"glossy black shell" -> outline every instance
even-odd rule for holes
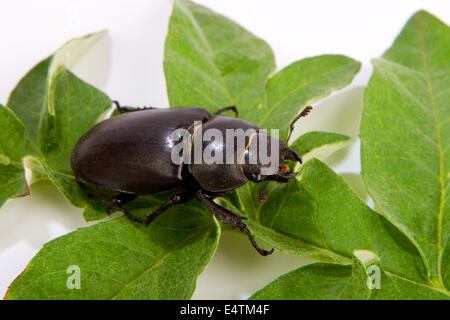
[[[103,121],[96,125],[82,137],[72,151],[71,160],[71,165],[76,177],[108,189],[123,192],[133,193],[141,195],[173,192],[180,188],[180,182],[177,178],[178,166],[171,161],[171,153],[174,143],[170,140],[174,130],[180,128],[189,128],[193,123],[211,117],[206,109],[194,107],[185,107],[183,108],[151,109],[125,113]]]
[[[208,147],[212,150],[219,152],[223,155],[223,163],[216,163],[208,164],[203,162],[197,164],[193,161],[188,167],[190,172],[203,189],[215,193],[226,192],[234,189],[246,183],[247,179],[239,163],[243,150],[237,150],[238,145],[235,138],[233,144],[234,164],[227,164],[225,157],[227,149],[226,129],[241,129],[245,131],[249,130],[254,132],[260,129],[259,127],[242,119],[219,115],[214,117],[203,125],[202,129],[204,134],[209,129],[215,129],[221,132],[223,140],[218,143],[217,141],[203,141],[202,146],[202,153]],[[247,145],[250,137],[246,136],[244,145]],[[195,153],[195,145],[194,150]]]

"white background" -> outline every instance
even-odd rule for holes
[[[168,106],[162,64],[164,43],[172,2],[167,0],[137,1],[90,1],[30,1],[1,1],[0,8],[0,103],[5,104],[9,94],[21,77],[38,62],[49,55],[68,39],[104,29],[109,30],[109,36],[90,51],[74,70],[85,80],[95,85],[122,104]],[[363,88],[371,74],[370,59],[381,55],[390,45],[410,16],[419,9],[426,9],[445,22],[450,22],[450,4],[446,0],[360,1],[231,0],[199,0],[198,2],[232,19],[269,43],[274,51],[279,69],[298,59],[328,53],[344,54],[362,62],[362,69],[351,86],[316,104],[312,116],[302,121],[297,133],[315,130],[337,131],[357,137]],[[0,298],[4,295],[9,284],[24,268],[45,242],[86,225],[81,216],[81,210],[70,206],[51,184],[41,183],[32,187],[32,197],[7,202],[0,210]],[[243,299],[279,275],[312,261],[306,258],[277,253],[265,258],[259,256],[245,237],[235,233],[225,232],[218,249],[210,264],[199,278],[194,298],[205,299]],[[366,201],[359,176],[359,142],[356,138],[355,143],[326,161],[341,174]]]

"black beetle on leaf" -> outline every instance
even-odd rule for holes
[[[249,181],[258,182],[267,182],[260,188],[259,197],[260,202],[265,202],[264,188],[270,180],[285,183],[296,176],[284,162],[290,160],[301,163],[301,158],[299,154],[286,146],[286,142],[266,135],[264,140],[263,131],[255,125],[241,119],[219,115],[228,110],[237,111],[234,106],[225,107],[212,114],[200,107],[166,108],[159,109],[150,107],[138,108],[122,107],[114,100],[117,109],[121,114],[98,123],[92,129],[82,136],[72,151],[71,166],[78,183],[88,190],[89,195],[100,199],[108,204],[110,208],[120,210],[132,220],[147,225],[163,212],[170,207],[196,198],[219,219],[246,232],[252,244],[261,255],[271,254],[273,250],[267,251],[258,247],[246,225],[242,220],[246,219],[217,204],[213,199],[227,194]],[[136,218],[122,206],[132,201],[139,195],[156,195],[158,194],[172,194],[173,196],[145,219]],[[200,123],[203,131],[214,129],[226,136],[227,130],[250,130],[251,134],[245,137],[243,148],[227,143],[237,141],[235,136],[226,140],[201,141],[200,146],[195,145],[195,137],[198,133],[199,126],[193,123]],[[261,174],[267,166],[258,156],[255,163],[249,160],[255,152],[252,145],[262,141],[278,153],[277,168],[270,174]],[[227,146],[235,161],[231,163],[210,163],[185,161],[193,158],[196,150],[203,152],[207,150],[212,154],[226,154]],[[179,129],[185,129],[189,134],[189,150],[191,154],[178,163],[173,161],[173,151],[180,139],[173,133]],[[109,190],[120,192],[117,196],[110,198],[94,188],[88,188],[84,181]],[[289,140],[295,121],[309,113],[312,107],[307,106],[290,125]]]

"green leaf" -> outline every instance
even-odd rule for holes
[[[48,83],[47,87],[49,96],[50,94],[51,86],[55,76],[56,76],[62,66],[68,69],[73,68],[88,50],[103,38],[106,36],[107,32],[108,31],[104,30],[99,32],[94,33],[78,38],[74,38],[67,42],[55,52],[49,65],[47,79]],[[55,107],[52,100],[48,100],[48,110],[50,114],[55,115]]]
[[[319,159],[323,160],[328,156],[339,149],[349,144],[351,141],[350,137],[342,134],[337,133],[314,131],[305,134],[296,139],[289,147],[293,149],[299,153],[302,157],[304,163],[313,158],[313,157]]]
[[[10,95],[8,100],[7,105],[17,116],[21,120],[25,126],[25,136],[36,144],[39,131],[41,113],[45,110],[48,80],[47,79],[48,70],[51,60],[51,56],[39,63],[22,78]]]
[[[9,198],[21,195],[27,192],[27,187],[24,174],[24,170],[22,164],[22,157],[24,150],[24,143],[23,141],[24,129],[23,125],[10,109],[0,105],[0,181],[0,208]]]
[[[63,65],[69,68],[73,67],[87,50],[98,41],[106,35],[106,30],[69,41],[59,49],[51,56],[39,63],[22,78],[11,93],[7,103],[7,105],[25,125],[25,135],[34,145],[38,145],[38,139],[42,124],[43,119],[46,115],[47,110],[51,110],[54,115],[54,107],[47,98],[53,78],[59,67]]]
[[[82,208],[87,206],[92,200],[87,196],[86,192],[81,189],[75,181],[75,177],[71,174],[67,174],[54,170],[46,163],[44,159],[38,156],[34,155],[28,155],[23,158],[23,162],[25,167],[29,168],[33,175],[33,182],[34,180],[34,175],[37,171],[40,176],[45,175],[46,179],[49,179],[70,203],[75,206]]]
[[[24,144],[23,139],[24,131],[24,127],[20,120],[18,119],[10,109],[0,104],[0,126],[2,130],[0,132],[0,155],[2,159],[1,164],[4,165],[8,165],[12,163],[21,163],[21,158],[23,154],[24,150]]]
[[[267,127],[286,126],[306,103],[311,102],[330,94],[334,90],[339,89],[350,83],[360,67],[359,63],[344,56],[328,55],[298,61],[269,78],[268,76],[274,68],[272,51],[262,40],[258,39],[231,21],[205,8],[183,0],[176,0],[171,17],[165,51],[164,66],[169,98],[171,106],[200,106],[213,110],[228,105],[236,105],[239,111],[239,117]],[[229,196],[228,200],[246,216],[252,217],[260,205],[257,201],[257,187],[249,182]],[[318,147],[330,143],[338,145],[338,141],[344,142],[346,136],[312,135],[299,143],[315,139],[310,148]],[[252,70],[254,61],[258,61],[259,66]],[[284,195],[280,198],[284,201],[290,196]],[[270,112],[274,115],[266,117]],[[278,114],[283,114],[280,120]]]
[[[373,251],[379,256],[383,268],[392,273],[420,282],[427,282],[426,271],[417,249],[410,242],[408,238],[395,228],[382,216],[365,205],[343,180],[323,163],[318,160],[314,159],[304,165],[299,181],[292,181],[287,184],[274,185],[267,193],[267,202],[259,207],[251,216],[253,223],[250,227],[257,237],[278,250],[293,254],[319,256],[320,260],[344,262],[350,260],[354,250],[361,249]],[[266,231],[262,233],[255,227],[256,223],[263,225]]]
[[[450,192],[448,187],[450,179],[450,33],[449,27],[425,11],[419,11],[409,21],[400,34],[391,48],[380,58],[373,61],[374,71],[364,96],[364,104],[361,127],[361,138],[362,176],[369,193],[380,211],[405,234],[411,239],[423,256],[433,282],[438,287],[444,288],[444,277],[450,267],[444,256],[450,244]]]
[[[24,150],[22,155],[24,166],[31,171],[30,183],[44,177],[50,179],[69,201],[77,207],[86,207],[90,202],[94,207],[94,201],[88,199],[76,183],[70,165],[70,153],[77,140],[100,119],[111,106],[111,101],[107,96],[95,88],[79,79],[64,67],[73,67],[82,55],[94,44],[105,35],[104,31],[69,41],[48,58],[42,61],[26,74],[19,82],[9,97],[8,106],[24,124]],[[16,168],[14,172],[19,175],[20,170]]]
[[[107,210],[108,208],[106,204],[101,202],[102,201],[93,202],[95,201],[89,201],[89,206],[85,207],[85,208],[83,212],[83,217],[86,222],[97,221],[103,219],[107,216]]]
[[[446,299],[450,299],[446,293],[429,286],[411,281],[383,271],[379,264],[378,258],[373,252],[365,250],[358,250],[353,253],[353,265],[343,265],[328,263],[315,263],[300,268],[281,276],[265,287],[254,294],[250,299],[257,300],[266,300],[270,299],[283,300],[306,299],[346,299],[369,300],[384,299]]]
[[[105,217],[106,206],[98,203],[98,201],[88,198],[83,190],[76,184],[70,165],[70,158],[71,152],[78,139],[96,123],[103,118],[111,105],[110,99],[103,93],[75,76],[65,67],[73,67],[84,53],[94,44],[106,35],[104,31],[69,41],[48,58],[42,61],[23,77],[11,94],[7,105],[15,112],[25,125],[25,149],[22,156],[24,165],[31,171],[31,183],[42,178],[49,178],[67,199],[74,205],[78,207],[85,207],[87,211],[86,216],[92,219]]]
[[[322,132],[309,132],[296,139],[290,147],[300,153],[304,164],[314,157],[318,159],[323,160],[332,153],[347,145],[351,140],[348,136],[336,133]],[[258,198],[260,184],[256,184],[249,181],[246,184],[227,196],[225,200],[232,204],[234,208],[232,211],[237,208],[244,214],[249,217],[254,217],[263,205]],[[263,238],[267,238],[267,233],[271,233],[271,237],[279,238],[276,242],[281,241],[276,248],[292,254],[299,254],[295,248],[292,252],[292,247],[300,246],[304,247],[300,251],[304,254],[313,254],[316,258],[320,259],[321,253],[315,248],[305,247],[297,242],[292,243],[291,239],[287,239],[282,235],[278,237],[277,232],[272,229],[263,226],[250,220],[248,224],[252,226],[254,232]],[[271,188],[275,188],[276,183],[271,183],[266,189],[265,193],[270,192]],[[334,255],[333,259],[341,260],[341,258]],[[325,260],[331,259],[327,252]],[[265,236],[259,234],[266,233]]]
[[[316,263],[304,266],[281,276],[254,294],[250,299],[255,300],[261,300],[265,299],[278,300],[313,299],[313,300],[326,299],[330,300],[353,299],[367,299],[369,294],[369,290],[366,285],[367,279],[369,276],[367,269],[373,262],[373,260],[366,260],[363,262],[353,255],[353,268],[350,264],[345,266],[331,263]]]
[[[111,106],[111,100],[102,92],[78,78],[67,69],[62,66],[55,75],[50,88],[49,101],[53,106],[55,115],[46,112],[40,134],[40,149],[47,162],[53,169],[66,174],[72,174],[69,160],[73,148],[81,136],[95,125],[96,123],[104,118],[105,114]]]
[[[295,237],[290,236],[275,230],[271,227],[265,226],[251,218],[246,221],[246,223],[253,234],[277,250],[288,254],[299,255],[305,255],[310,256],[320,261],[344,263],[344,264],[349,263],[349,258],[347,257],[331,251],[326,248],[319,247]]]
[[[11,286],[7,298],[14,299],[187,299],[192,295],[197,277],[210,260],[216,248],[219,235],[217,221],[195,202],[171,209],[148,228],[132,222],[125,216],[79,230],[46,244],[22,274]],[[71,61],[93,43],[98,36],[81,38],[68,43],[53,56],[34,68],[19,84],[12,94],[11,102],[33,130],[26,134],[25,151],[22,157],[23,165],[39,177],[47,176],[73,205],[85,208],[84,216],[88,220],[97,220],[106,217],[106,205],[99,200],[89,198],[76,182],[70,166],[70,158],[73,147],[81,136],[104,117],[111,105],[110,99],[103,93],[75,76],[65,67],[72,65]],[[125,206],[135,216],[146,216],[162,202],[156,197],[146,197]],[[67,267],[77,265],[81,272],[82,289],[69,290],[67,286]],[[33,94],[34,100],[26,97],[27,90],[33,90],[37,87],[40,91]],[[25,111],[25,102],[31,110]]]
[[[62,66],[53,79],[48,99],[52,101],[55,109],[55,115],[45,112],[42,119],[41,130],[38,138],[39,146],[37,150],[30,147],[23,160],[26,166],[33,172],[43,172],[55,185],[65,198],[75,206],[83,208],[87,207],[91,211],[97,208],[97,217],[106,217],[106,206],[103,206],[103,216],[98,210],[99,206],[97,201],[88,197],[85,191],[81,190],[75,180],[70,165],[70,157],[72,149],[80,137],[102,118],[111,105],[111,101],[105,94],[78,78]]]
[[[273,54],[269,46],[262,40],[256,37],[232,21],[206,8],[184,0],[175,0],[170,20],[168,33],[165,44],[164,63],[164,69],[169,99],[171,106],[200,106],[213,111],[221,107],[232,105],[236,105],[242,115],[253,112],[262,101],[267,76],[274,70],[275,66]]]
[[[300,153],[304,164],[314,157],[323,160],[332,153],[347,145],[352,141],[348,136],[336,133],[322,132],[311,132],[303,135],[294,141],[290,147]],[[262,205],[259,201],[258,197],[260,184],[256,184],[248,181],[245,185],[236,190],[225,198],[225,205],[231,205],[230,210],[244,214],[251,217],[259,210]],[[278,236],[275,231],[254,223],[251,219],[248,224],[251,225],[255,234],[266,233],[272,233],[273,238]],[[281,248],[285,252],[294,253],[291,250],[292,245],[297,246],[298,243],[292,244],[290,239],[278,239],[284,244],[279,244],[277,248]],[[308,248],[304,247],[301,251],[306,253],[310,251],[314,254],[316,258],[320,258],[321,254],[315,249]],[[270,190],[274,183],[265,190]],[[330,259],[328,253],[325,261]],[[262,236],[263,238],[268,237]]]
[[[191,297],[195,288],[197,278],[211,258],[218,244],[219,230],[216,220],[204,210],[188,205],[181,205],[171,209],[147,227],[132,222],[126,217],[117,218],[75,231],[49,242],[32,260],[22,274],[12,283],[6,296],[7,299],[187,299]],[[71,274],[67,272],[69,266],[78,266],[80,271],[80,289],[68,289],[67,283]]]
[[[294,63],[268,78],[275,68],[273,53],[268,45],[262,40],[257,38],[241,27],[228,19],[206,8],[185,0],[175,0],[165,47],[164,68],[169,99],[171,106],[201,106],[213,111],[228,105],[237,105],[240,117],[267,129],[274,128],[283,129],[285,134],[288,125],[306,105],[328,95],[334,90],[340,89],[349,84],[360,68],[360,63],[341,55],[325,55],[301,60]]]
[[[321,56],[303,59],[295,62],[270,77],[267,84],[264,102],[259,110],[253,113],[254,117],[250,120],[255,123],[264,128],[274,128],[283,129],[284,133],[279,135],[282,137],[286,136],[288,126],[291,122],[304,107],[329,95],[335,90],[341,89],[351,83],[352,79],[358,72],[360,68],[360,63],[347,57],[340,55],[323,55]]]

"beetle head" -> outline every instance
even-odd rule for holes
[[[288,160],[294,162],[294,163],[298,162],[298,163],[302,164],[302,159],[300,155],[295,151],[292,149],[286,147],[282,152],[283,156],[282,158],[283,160],[284,161],[280,162],[279,168],[277,173],[273,175],[268,177],[267,180],[271,180],[279,182],[289,182],[287,181],[293,178],[297,175],[297,172],[293,172],[289,166],[287,165]]]
[[[288,137],[286,142],[270,137],[267,140],[267,147],[272,151],[270,152],[278,151],[278,170],[273,170],[273,163],[270,164],[272,168],[272,173],[266,174],[271,170],[266,170],[269,165],[268,165],[258,157],[257,165],[245,164],[242,167],[244,173],[248,179],[255,182],[259,182],[265,180],[281,182],[286,182],[295,177],[297,173],[292,171],[286,162],[290,161],[302,163],[301,156],[295,151],[287,147],[288,142],[292,134],[295,124],[300,118],[304,117],[310,113],[313,107],[309,106],[306,106],[300,113],[290,124]],[[258,134],[258,139],[261,138],[261,134]],[[273,161],[276,157],[272,157]]]
[[[242,170],[248,179],[254,182],[260,182],[264,180],[282,182],[286,182],[295,177],[297,173],[292,171],[288,165],[289,161],[296,163],[297,162],[302,163],[301,156],[295,151],[287,147],[284,141],[269,136],[265,144],[270,151],[267,157],[263,158],[260,153],[256,157],[256,163],[252,163],[249,159],[252,154],[252,150],[248,150],[246,153],[246,161],[241,165]],[[255,140],[258,141],[261,137],[259,133]]]

